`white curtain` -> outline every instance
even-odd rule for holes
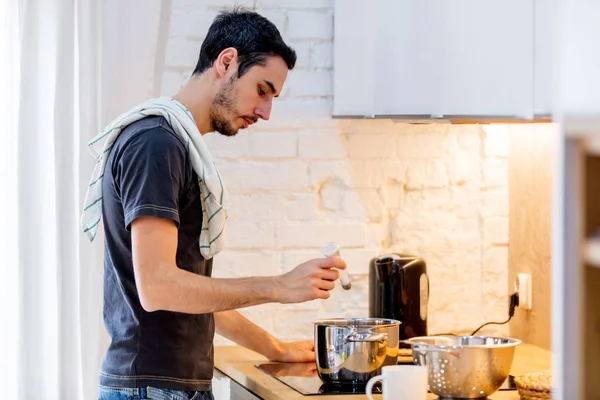
[[[102,234],[91,244],[87,243],[79,228],[81,206],[93,164],[86,148],[87,142],[109,120],[137,102],[156,95],[160,75],[155,75],[160,64],[156,57],[164,40],[160,0],[0,0],[0,211],[0,369],[0,397],[16,399],[96,399],[98,372],[107,340],[102,321]]]

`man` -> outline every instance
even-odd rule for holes
[[[260,119],[269,120],[273,98],[278,96],[296,60],[296,53],[284,43],[276,27],[265,18],[253,12],[238,9],[217,15],[202,45],[197,66],[191,78],[172,99],[146,104],[124,115],[90,144],[104,143],[98,154],[101,168],[91,180],[82,224],[92,240],[99,221],[91,211],[100,205],[105,233],[104,320],[111,339],[100,374],[99,399],[209,399],[213,367],[213,339],[215,328],[218,333],[275,361],[301,362],[314,360],[314,341],[283,343],[246,319],[234,309],[270,302],[293,303],[328,298],[338,276],[337,269],[345,269],[344,261],[336,257],[310,260],[281,276],[234,279],[210,279],[214,255],[223,230],[213,221],[227,218],[222,215],[224,190],[215,196],[220,179],[202,144],[201,136],[213,130],[230,137]],[[91,198],[94,190],[98,200]]]

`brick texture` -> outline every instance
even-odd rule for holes
[[[252,158],[295,158],[297,155],[297,136],[295,132],[263,132],[259,133],[255,133],[250,137],[251,153]]]
[[[299,140],[299,154],[302,158],[311,159],[338,159],[345,158],[347,154],[347,147],[345,137],[335,130],[316,130],[314,131],[305,131],[300,133]]]
[[[268,304],[241,310],[250,319],[284,340],[312,338],[312,323],[318,318],[368,316],[368,263],[373,256],[392,251],[420,255],[426,260],[431,284],[429,311],[430,333],[473,329],[485,321],[505,319],[507,306],[508,181],[508,127],[500,125],[407,124],[381,120],[340,120],[331,118],[333,68],[333,0],[249,0],[242,3],[271,19],[298,54],[297,68],[290,72],[281,97],[274,102],[271,118],[230,139],[212,133],[204,137],[232,197],[226,250],[215,257],[214,274],[220,277],[274,275],[288,271],[304,261],[321,256],[320,248],[327,241],[339,241],[352,278],[354,288],[347,292],[336,286],[329,299],[293,305]],[[171,95],[185,82],[195,64],[202,39],[215,12],[240,2],[216,0],[173,0],[165,57],[158,65],[163,65],[160,95]],[[489,331],[506,334],[506,327],[491,326]],[[218,336],[216,344],[231,344]]]
[[[365,245],[365,228],[364,224],[305,224],[283,225],[277,226],[276,231],[276,242],[278,248],[293,248],[318,247],[330,241],[337,241],[341,246],[350,247],[360,247]]]

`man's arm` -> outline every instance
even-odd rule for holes
[[[229,310],[215,313],[216,330],[218,334],[266,357],[271,361],[294,362],[306,362],[315,360],[314,345],[314,340],[309,340],[296,342],[286,343],[280,341],[258,326],[250,321],[238,312],[234,310]]]
[[[334,288],[334,282],[340,274],[331,267],[345,268],[345,262],[339,258],[326,258],[311,260],[280,276],[231,279],[219,279],[202,276],[178,268],[175,261],[177,245],[177,227],[172,220],[150,216],[143,216],[135,219],[131,224],[133,260],[136,285],[142,306],[147,311],[163,310],[197,314],[228,310],[271,302],[298,303],[319,298],[325,299],[330,297],[329,291]]]

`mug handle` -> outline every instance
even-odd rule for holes
[[[374,400],[373,396],[372,395],[372,389],[374,385],[377,381],[383,381],[384,377],[383,375],[378,375],[373,377],[368,381],[365,392],[369,400]]]

